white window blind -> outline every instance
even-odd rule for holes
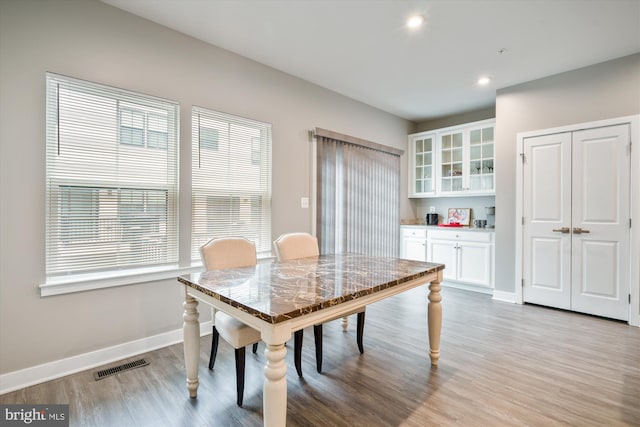
[[[46,281],[76,275],[175,265],[178,261],[177,197],[178,183],[178,128],[179,106],[173,102],[103,85],[47,73],[46,80],[46,207]]]
[[[270,124],[196,107],[192,111],[192,241],[191,256],[193,261],[200,260],[199,247],[209,239],[230,236],[242,236],[254,242],[258,253],[271,253],[271,128]]]

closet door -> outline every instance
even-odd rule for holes
[[[524,141],[524,185],[523,210],[524,214],[523,253],[523,276],[524,280],[523,297],[525,302],[565,309],[571,309],[571,132],[528,138]]]
[[[528,302],[628,321],[629,308],[628,304],[630,263],[630,174],[629,125],[620,125],[528,138],[524,140],[523,197],[524,226],[523,239],[523,300]]]
[[[629,148],[630,130],[628,125],[621,125],[573,132],[572,217],[572,287],[571,310],[624,320],[628,320],[630,236],[630,152]]]

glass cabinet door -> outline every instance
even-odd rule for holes
[[[440,135],[441,181],[441,186],[440,190],[443,192],[455,192],[463,190],[463,131]]]
[[[433,168],[434,154],[434,139],[433,134],[415,139],[413,143],[414,144],[415,162],[415,171],[414,190],[416,194],[431,193],[434,191],[433,184],[433,176],[434,172]]]
[[[485,127],[471,130],[469,134],[469,190],[477,192],[490,191],[494,190],[494,126]]]

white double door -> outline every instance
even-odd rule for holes
[[[629,312],[630,236],[630,125],[618,125],[528,138],[524,139],[523,198],[524,225],[523,230],[523,300],[528,302],[628,321]]]

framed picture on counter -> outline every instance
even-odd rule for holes
[[[460,225],[464,225],[468,226],[470,223],[470,208],[448,208],[447,221],[448,224],[455,223],[459,223]]]

